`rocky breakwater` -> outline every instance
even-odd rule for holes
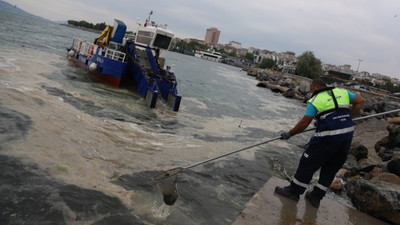
[[[331,189],[337,192],[344,192],[350,199],[354,207],[363,212],[392,224],[400,224],[400,124],[400,116],[395,118],[377,119],[374,118],[360,123],[356,127],[355,133],[350,154],[343,168],[338,172],[337,177],[331,186]]]
[[[370,215],[392,224],[400,224],[400,113],[392,113],[364,120],[357,121],[354,137],[350,153],[348,159],[330,187],[331,191],[349,199],[355,208]],[[308,100],[311,95],[309,87],[310,80],[305,79],[300,79],[296,76],[285,74],[274,74],[262,70],[256,72],[249,70],[249,75],[253,76],[260,81],[257,86],[267,88],[274,92],[279,92],[285,97],[298,99],[304,102]],[[392,101],[390,99],[380,96],[368,98],[361,93],[361,95],[367,99],[360,116],[366,116],[396,109],[400,109],[400,104]]]
[[[262,70],[258,71],[253,69],[248,71],[249,75],[256,77],[256,79],[260,81],[257,85],[259,87],[264,87],[269,89],[274,92],[278,93],[282,93],[283,96],[289,98],[298,99],[304,101],[310,98],[311,94],[309,85],[311,81],[310,79],[303,77],[296,76],[287,74],[283,74],[278,72],[271,72],[267,70]]]

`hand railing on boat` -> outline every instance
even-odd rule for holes
[[[84,41],[80,39],[76,38],[73,38],[73,49],[77,51],[78,52],[80,52],[82,48],[82,46],[84,43]]]
[[[105,48],[101,50],[101,55],[103,55],[108,58],[115,60],[121,61],[124,62],[125,60],[126,54],[120,51],[111,49],[109,48]]]
[[[97,45],[96,45],[92,43],[86,42],[85,44],[84,42],[84,47],[82,51],[82,54],[87,55],[85,56],[92,57],[94,53],[95,54],[97,49]]]
[[[94,55],[92,54],[95,54],[97,49],[97,45],[93,44],[94,43],[85,42],[82,40],[77,38],[73,38],[73,49],[82,54],[83,55],[90,57]]]
[[[82,40],[77,38],[73,38],[73,49],[78,52],[86,56],[90,57],[94,55],[95,54],[98,47],[96,44],[85,42]],[[126,57],[126,53],[119,51],[118,48],[120,45],[116,43],[112,43],[111,45],[110,43],[110,47],[101,48],[100,51],[100,55],[102,55],[108,58],[124,62]]]

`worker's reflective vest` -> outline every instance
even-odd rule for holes
[[[316,116],[317,122],[317,127],[316,131],[309,144],[318,142],[322,140],[328,141],[337,141],[341,140],[352,139],[354,131],[354,125],[351,116],[349,112],[350,106],[350,99],[347,90],[330,87],[321,89],[314,93],[313,97],[307,102],[310,103],[316,108],[318,112]]]

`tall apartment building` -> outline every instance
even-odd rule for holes
[[[206,34],[205,39],[205,43],[210,44],[217,45],[219,40],[220,32],[217,28],[211,27],[212,28],[208,28]]]

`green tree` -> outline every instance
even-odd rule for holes
[[[93,28],[99,30],[104,30],[105,29],[107,25],[106,26],[105,22],[101,23],[97,23],[96,26],[95,24]]]
[[[182,40],[178,40],[180,41],[176,41],[174,44],[175,46],[180,48],[183,49],[188,49],[188,45],[186,41]]]
[[[237,57],[237,53],[234,49],[233,51],[229,52],[228,55],[233,57]]]
[[[296,66],[296,71],[299,75],[313,79],[319,77],[322,73],[322,65],[321,60],[316,58],[313,53],[312,51],[307,51],[298,57],[298,58]]]
[[[244,58],[248,59],[250,61],[254,61],[254,55],[251,53],[246,53],[244,56]]]
[[[400,92],[400,87],[396,87],[389,79],[385,78],[383,79],[385,83],[383,85],[379,85],[378,88],[380,88],[394,93],[396,92]]]
[[[270,69],[271,68],[275,65],[275,61],[273,59],[269,58],[264,58],[259,65],[259,68],[263,69],[268,68]]]
[[[219,52],[224,55],[228,55],[228,51],[227,53],[224,48],[220,48],[216,50],[218,51],[216,52]]]
[[[107,25],[106,26],[105,22],[99,24],[99,23],[95,25],[93,25],[93,24],[83,20],[82,21],[68,20],[68,24],[73,25],[79,27],[83,27],[87,28],[100,30],[104,30]]]

